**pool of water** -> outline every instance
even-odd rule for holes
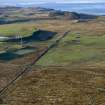
[[[0,60],[7,61],[14,59],[21,57],[20,56],[11,52],[3,52],[5,53],[1,53],[0,56]]]
[[[24,56],[25,55],[35,52],[37,50],[34,48],[25,48],[21,49],[13,51],[4,51],[0,53],[0,60],[5,61],[7,61],[19,58]]]
[[[36,51],[34,50],[36,49],[31,48],[29,49],[21,49],[15,52],[15,54],[19,55],[23,55],[28,54]]]

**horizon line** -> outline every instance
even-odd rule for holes
[[[19,5],[17,4],[21,5],[24,4],[22,5],[27,4],[29,5],[34,4],[100,4],[105,3],[105,2],[30,2],[24,3],[26,2],[22,2],[20,3],[0,3],[0,5]]]

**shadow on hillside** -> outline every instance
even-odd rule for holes
[[[79,14],[79,19],[96,19],[98,16],[86,14],[81,14],[83,13]]]
[[[54,37],[54,35],[58,34],[55,32],[48,31],[44,30],[38,30],[38,31],[33,33],[32,35],[27,37],[23,37],[22,40],[22,41],[26,42],[39,41],[45,41],[50,39]],[[14,38],[12,38],[6,41],[11,42],[17,42],[21,40],[21,39],[22,38],[16,38],[18,39]]]

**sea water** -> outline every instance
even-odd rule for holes
[[[73,4],[67,3],[53,3],[49,4],[43,4],[39,5],[39,6],[47,8],[52,8],[53,9],[66,11],[75,12],[88,14],[101,15],[105,15],[105,3],[71,3]]]

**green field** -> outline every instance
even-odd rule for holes
[[[28,23],[23,23],[17,24],[19,23],[13,24],[0,25],[0,36],[14,36],[19,35],[24,36],[28,36],[32,35],[32,33],[36,31],[36,28],[34,24],[32,23],[33,24],[26,22]]]
[[[68,65],[73,63],[90,62],[97,62],[101,60],[102,62],[105,58],[105,54],[104,52],[105,44],[105,35],[101,36],[88,36],[82,35],[70,34],[66,36],[56,47],[51,50],[40,60],[38,60],[40,61],[36,64],[45,66],[54,65]]]

